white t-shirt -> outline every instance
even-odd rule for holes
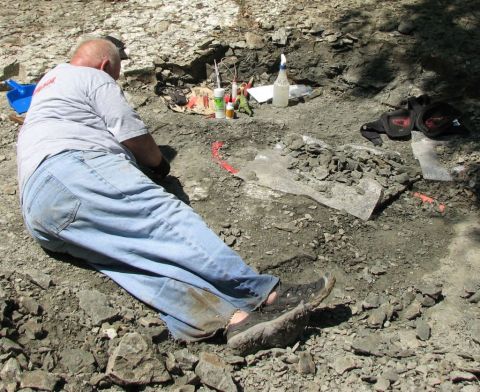
[[[17,145],[17,158],[20,195],[27,180],[37,168],[46,158],[67,150],[87,150],[104,151],[116,154],[124,154],[131,159],[134,159],[130,151],[121,144],[122,141],[148,133],[147,129],[134,110],[130,107],[116,81],[103,71],[88,67],[61,64],[46,74],[37,85],[24,124],[19,133]]]

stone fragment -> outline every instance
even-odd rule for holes
[[[370,268],[370,272],[374,275],[382,275],[386,273],[387,272],[387,268],[385,266],[381,265],[376,265]]]
[[[230,355],[223,357],[223,359],[227,364],[235,366],[236,365],[238,365],[243,366],[245,363],[245,358],[241,356],[235,355]]]
[[[196,355],[192,354],[189,350],[185,348],[185,349],[175,351],[173,354],[176,361],[181,369],[185,371],[192,370],[193,370],[196,364],[198,363],[199,359]]]
[[[5,353],[9,353],[11,352],[15,353],[19,353],[23,352],[23,350],[21,346],[15,342],[8,338],[0,338],[0,353],[4,354]]]
[[[379,328],[383,327],[383,325],[387,318],[387,315],[384,307],[383,306],[381,307],[373,310],[368,319],[367,318],[367,323],[369,327],[374,328]]]
[[[285,46],[287,42],[288,38],[288,34],[286,28],[282,27],[276,30],[275,30],[273,34],[272,35],[272,41],[273,43],[281,46]]]
[[[409,20],[403,20],[399,25],[397,29],[401,34],[408,35],[412,33],[415,28],[415,26],[413,22]]]
[[[450,373],[449,377],[452,382],[456,383],[466,381],[477,381],[477,377],[473,374],[468,372],[455,370]]]
[[[35,320],[34,319],[30,319],[22,325],[19,329],[20,332],[25,334],[26,337],[31,340],[42,339],[45,335],[45,330],[43,329],[43,325],[39,323]]]
[[[478,344],[480,344],[480,326],[479,324],[475,322],[472,326],[470,331],[472,339]]]
[[[419,319],[416,324],[416,334],[417,338],[423,341],[425,341],[429,339],[430,338],[431,330],[430,326],[425,320],[421,319]]]
[[[248,49],[262,49],[265,45],[264,41],[262,36],[255,34],[251,32],[247,32],[246,31],[245,36],[246,45]]]
[[[395,370],[389,369],[384,372],[383,372],[381,377],[387,380],[391,383],[396,383],[394,382],[398,381],[399,377],[398,373]]]
[[[44,289],[48,289],[52,284],[52,281],[51,276],[40,271],[34,270],[30,270],[26,272],[26,274],[31,281],[35,284]]]
[[[41,313],[42,309],[39,303],[34,299],[30,297],[21,297],[20,300],[21,305],[29,314],[34,315],[38,315]]]
[[[202,382],[200,382],[200,378],[192,371],[185,371],[183,376],[179,377],[175,380],[175,385],[181,386],[182,385],[198,385]]]
[[[406,173],[402,173],[395,176],[394,177],[394,181],[395,181],[401,184],[405,185],[409,183],[410,182],[410,178],[408,174]]]
[[[10,306],[7,300],[3,299],[0,299],[0,324],[2,324],[7,314],[7,312],[10,307]],[[3,292],[2,294],[4,295],[0,295],[0,296],[4,297],[5,296]]]
[[[141,325],[146,328],[149,328],[153,326],[159,326],[164,325],[163,321],[158,317],[141,317],[138,321],[140,325]]]
[[[378,294],[371,292],[371,294],[370,292],[362,303],[362,308],[366,310],[371,309],[378,308],[381,304],[380,300],[380,296]]]
[[[301,374],[315,374],[316,369],[314,361],[312,355],[308,352],[300,352],[298,355],[299,360],[297,366],[298,372]]]
[[[172,353],[167,353],[167,356],[165,360],[165,364],[167,371],[171,374],[181,374],[181,370]]]
[[[77,297],[79,298],[79,305],[82,310],[91,318],[93,325],[100,325],[105,322],[107,322],[119,317],[119,313],[112,307],[110,305],[106,295],[102,293],[97,290],[91,289],[93,290],[83,290],[77,293]]]
[[[21,388],[31,388],[36,390],[49,391],[53,391],[55,387],[60,380],[59,377],[51,373],[46,372],[42,370],[35,370],[33,371],[27,371],[22,374],[20,381]]]
[[[215,354],[206,352],[202,352],[198,363],[195,369],[195,373],[199,376],[202,383],[217,390],[225,392],[237,392],[238,388],[234,382],[231,374],[227,367],[226,363],[218,356]]]
[[[60,355],[61,359],[60,363],[68,372],[72,374],[87,373],[93,373],[95,370],[95,359],[92,353],[85,351],[81,349],[67,349],[62,351]]]
[[[466,298],[470,297],[472,295],[477,292],[480,288],[480,281],[476,280],[469,280],[464,283],[464,291],[465,293],[461,295],[461,297]]]
[[[355,338],[352,343],[352,348],[355,354],[366,355],[382,356],[382,353],[380,349],[381,343],[381,339],[373,334],[368,336]]]
[[[405,319],[410,320],[412,320],[416,318],[421,315],[422,311],[422,306],[419,302],[415,301],[414,301],[406,308],[403,315]]]
[[[402,295],[402,302],[404,307],[406,307],[409,305],[414,301],[415,297],[415,293],[411,291],[405,291]]]
[[[476,303],[480,302],[480,290],[478,291],[471,296],[468,300],[468,302],[472,303]]]
[[[386,391],[390,389],[390,382],[386,379],[383,377],[378,377],[378,378],[374,386],[373,387],[375,391],[377,391],[381,392]]]
[[[0,80],[5,80],[19,75],[20,71],[20,63],[17,62],[17,60],[12,61],[8,59],[8,63],[7,63],[2,60],[0,63]]]
[[[21,372],[21,368],[16,358],[9,358],[5,363],[2,368],[0,372],[0,378],[3,380],[14,380],[19,376]]]
[[[440,286],[435,285],[426,283],[423,283],[416,286],[417,291],[434,299],[437,300],[442,296],[442,287]]]
[[[420,303],[425,307],[431,307],[435,305],[436,304],[435,299],[427,295],[423,295],[421,299],[420,298]]]
[[[355,359],[350,356],[343,356],[336,358],[332,366],[336,373],[340,375],[343,375],[344,373],[359,367]]]
[[[318,166],[314,168],[312,172],[312,175],[319,180],[323,180],[327,178],[329,174],[329,170],[326,168],[322,166]]]
[[[157,358],[151,345],[143,336],[137,333],[127,333],[122,338],[108,360],[106,371],[106,375],[113,381],[123,385],[146,385],[152,383],[161,383],[169,381],[171,378],[166,370],[163,362]]]

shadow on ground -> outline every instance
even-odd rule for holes
[[[414,77],[421,73],[421,87],[427,92],[440,94],[454,99],[471,98],[479,98],[480,68],[480,3],[463,0],[425,0],[406,5],[384,4],[384,9],[379,10],[363,5],[361,9],[351,9],[344,13],[335,23],[339,31],[363,34],[366,44],[361,53],[368,53],[359,69],[359,85],[371,85],[373,80],[380,87],[385,82],[393,79],[400,70]],[[399,24],[409,25],[412,30],[409,34],[402,35],[397,30]]]

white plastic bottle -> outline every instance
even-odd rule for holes
[[[286,66],[286,57],[281,53],[281,60],[279,73],[274,83],[273,90],[273,100],[272,102],[274,106],[279,107],[287,107],[289,98],[289,82],[287,77]]]
[[[225,103],[224,99],[225,91],[223,88],[218,88],[214,89],[214,102],[215,114],[215,118],[220,119],[226,118],[225,117]]]

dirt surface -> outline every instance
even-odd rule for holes
[[[270,350],[245,357],[234,356],[219,339],[206,343],[185,345],[172,341],[153,311],[78,260],[45,253],[26,233],[19,207],[16,177],[15,144],[18,126],[7,118],[12,112],[5,99],[0,99],[0,226],[1,274],[0,386],[7,391],[37,389],[79,391],[99,390],[243,390],[247,391],[406,390],[478,391],[480,371],[480,294],[479,155],[480,7],[473,1],[334,1],[256,1],[187,3],[138,0],[134,1],[41,1],[3,4],[0,40],[1,75],[32,83],[52,65],[66,60],[70,48],[84,35],[114,34],[125,41],[130,55],[121,85],[158,142],[173,159],[171,176],[163,185],[193,207],[221,237],[259,271],[275,274],[287,281],[307,282],[326,270],[336,274],[337,284],[324,307],[315,314],[308,330],[294,347]],[[400,105],[407,97],[424,93],[449,102],[463,112],[463,131],[440,138],[447,143],[437,149],[440,161],[450,168],[463,165],[466,169],[452,182],[426,181],[413,155],[410,140],[396,141],[383,136],[385,154],[398,154],[403,170],[392,169],[391,177],[407,173],[403,188],[377,207],[368,221],[324,206],[307,197],[282,193],[241,179],[224,170],[212,156],[212,143],[222,140],[221,158],[239,170],[260,151],[282,145],[289,156],[304,157],[290,142],[304,135],[323,141],[335,149],[346,144],[373,147],[359,132],[361,125]],[[207,81],[211,75],[213,58],[237,65],[241,82],[254,75],[256,85],[273,83],[281,52],[287,55],[291,82],[310,84],[315,90],[309,98],[292,101],[284,110],[251,101],[254,116],[241,113],[232,122],[173,112],[161,97]],[[133,346],[131,334],[140,334],[149,351],[120,376],[111,369],[121,346]],[[142,379],[139,366],[154,361],[156,375]],[[288,38],[284,45],[275,41],[275,34],[284,28]],[[416,191],[436,199],[433,204],[423,203],[415,195]],[[291,168],[298,172],[315,170],[317,157],[307,166]],[[190,41],[184,37],[182,28],[191,29]],[[95,302],[84,291],[98,293]],[[210,372],[198,370],[210,363]],[[221,66],[225,81],[229,72]]]

